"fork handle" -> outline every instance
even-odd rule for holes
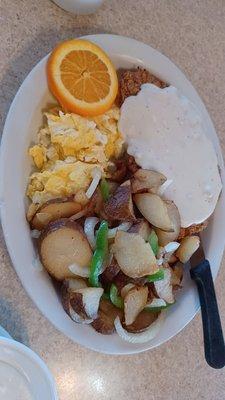
[[[209,261],[205,260],[196,266],[190,269],[190,273],[191,277],[196,283],[198,290],[201,307],[201,311],[203,327],[204,342],[205,356],[207,362],[212,368],[219,369],[225,367],[225,348],[223,335],[219,313],[218,308],[214,286]]]

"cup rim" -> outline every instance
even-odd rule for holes
[[[15,350],[29,358],[36,368],[40,369],[43,373],[45,378],[48,383],[51,395],[51,399],[54,400],[58,400],[58,397],[56,389],[56,385],[53,377],[50,371],[45,363],[40,357],[38,354],[37,354],[31,349],[25,345],[11,338],[7,337],[0,337],[0,346],[4,346],[4,345],[12,350]]]

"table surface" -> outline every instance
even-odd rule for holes
[[[98,33],[114,33],[132,37],[149,44],[166,55],[181,68],[199,92],[211,116],[225,152],[225,115],[224,110],[225,88],[225,2],[221,0],[106,0],[99,12],[91,16],[74,16],[65,12],[48,0],[0,0],[0,84],[1,90],[0,101],[1,127],[2,127],[10,104],[17,90],[27,74],[40,59],[51,50],[58,41],[83,34]],[[200,314],[177,336],[159,348],[139,355],[116,357],[98,354],[74,344],[54,328],[40,313],[23,289],[11,264],[1,232],[0,253],[1,276],[0,285],[0,322],[10,333],[13,337],[28,345],[44,359],[56,379],[60,400],[116,399],[143,400],[219,400],[225,397],[225,370],[214,370],[208,367],[204,359],[201,321]],[[223,261],[216,283],[216,288],[223,326],[225,330],[225,299],[223,295],[225,276],[225,266]]]

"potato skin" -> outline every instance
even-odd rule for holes
[[[129,181],[125,184],[125,183],[117,188],[117,189],[114,193],[104,205],[104,209],[103,210],[105,214],[109,220],[122,221],[130,221],[132,222],[136,220],[135,214],[134,214],[132,198],[131,191],[131,185]]]
[[[119,272],[115,277],[113,280],[113,284],[114,282],[119,292],[120,293],[123,287],[130,283],[136,286],[143,286],[145,283],[145,278],[133,278],[129,277],[126,275],[121,271],[119,271]]]
[[[115,162],[116,166],[116,171],[111,173],[110,176],[110,180],[114,181],[115,182],[121,183],[125,178],[127,173],[127,165],[126,160],[120,159]]]
[[[173,226],[169,216],[165,201],[158,195],[153,193],[141,193],[133,195],[134,202],[137,207],[141,213],[151,224],[160,229],[167,232],[173,232]]]
[[[83,297],[82,293],[72,293],[71,297],[70,304],[73,309],[78,315],[84,319],[88,319],[89,318],[86,313],[85,310],[83,303]]]
[[[131,180],[132,193],[142,193],[149,192],[156,193],[160,186],[166,181],[166,177],[162,174],[158,172],[142,169],[140,169],[136,171]]]
[[[98,318],[93,321],[92,323],[92,327],[98,332],[105,335],[108,335],[114,332],[115,328],[114,327],[114,321],[117,316],[121,317],[122,319],[123,312],[119,309],[114,306],[110,301],[104,299],[100,301],[100,304],[98,314]]]
[[[50,200],[42,205],[37,211],[36,213],[30,222],[31,228],[41,230],[47,225],[38,220],[37,215],[39,213],[46,213],[50,215],[50,219],[49,222],[51,222],[57,220],[61,218],[65,218],[69,217],[78,212],[81,210],[81,206],[79,203],[75,202],[73,197],[68,197],[64,198],[58,198]],[[60,212],[60,208],[57,209],[57,205],[60,207],[60,203],[62,205],[62,209]],[[67,202],[68,207],[67,209],[63,208],[64,204],[65,206]]]
[[[131,325],[133,324],[137,317],[147,304],[148,293],[148,289],[145,285],[141,287],[135,287],[129,290],[124,299],[124,308],[125,324],[127,325]]]
[[[67,314],[73,319],[71,315],[71,309],[72,309],[79,315],[81,319],[85,320],[89,319],[85,311],[83,304],[83,297],[82,293],[78,293],[69,287],[69,279],[65,279],[67,280],[64,280],[61,286],[61,301],[64,309]]]
[[[101,275],[100,277],[101,281],[104,286],[112,282],[117,275],[120,271],[120,268],[114,256],[109,266],[107,266],[107,267]]]
[[[128,232],[131,233],[136,233],[143,237],[144,240],[147,241],[148,241],[149,236],[151,232],[151,230],[149,222],[147,220],[143,219],[139,218],[141,219],[137,219],[135,223],[129,228]]]
[[[141,332],[148,328],[157,318],[159,314],[157,313],[152,313],[144,310],[140,312],[134,322],[130,325],[124,325],[124,328],[129,332],[131,332],[136,333]]]
[[[60,218],[60,219],[50,222],[43,230],[40,236],[38,242],[39,247],[40,245],[43,240],[49,233],[64,227],[68,227],[73,229],[78,230],[84,235],[84,232],[81,226],[77,222],[69,220],[70,219],[64,218]]]
[[[61,301],[64,309],[66,313],[70,316],[69,310],[70,306],[70,298],[71,294],[69,293],[68,286],[68,282],[65,280],[62,285],[61,288]]]

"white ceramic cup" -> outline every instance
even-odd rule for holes
[[[96,12],[103,2],[103,0],[53,0],[58,6],[67,11],[76,14],[91,14]]]
[[[58,398],[53,377],[45,364],[39,356],[26,346],[12,339],[8,333],[0,326],[0,400],[14,400],[18,399],[29,400],[57,400]]]

